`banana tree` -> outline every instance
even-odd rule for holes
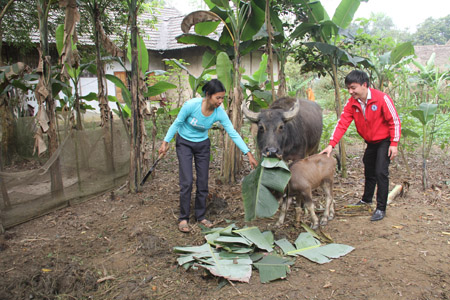
[[[328,14],[319,1],[314,2],[310,2],[306,0],[296,0],[295,3],[301,3],[304,9],[308,22],[301,23],[292,33],[291,38],[296,39],[300,39],[304,37],[308,34],[313,42],[305,42],[296,54],[296,60],[303,64],[302,69],[305,72],[314,71],[322,75],[328,74],[332,78],[335,91],[335,107],[336,115],[339,116],[342,110],[342,103],[340,93],[340,87],[338,75],[338,70],[341,66],[348,65],[355,67],[362,64],[366,67],[371,67],[371,62],[364,58],[352,55],[342,47],[345,44],[351,42],[351,37],[346,33],[345,28],[349,26],[360,4],[360,0],[342,0],[336,10],[331,20]],[[347,177],[345,145],[341,139],[339,150],[342,161],[342,176]]]
[[[176,59],[163,59],[166,61],[172,63],[176,65],[181,69],[185,71],[188,75],[188,80],[190,87],[192,91],[192,98],[196,97],[198,93],[201,93],[201,87],[209,80],[210,80],[212,75],[216,75],[217,73],[216,69],[211,67],[214,67],[216,63],[216,57],[213,53],[209,51],[205,51],[202,57],[202,71],[200,75],[196,76],[192,73],[186,65]]]
[[[39,107],[37,116],[38,128],[35,136],[37,145],[42,144],[44,133],[47,133],[48,139],[48,147],[50,156],[56,153],[58,146],[58,141],[56,129],[56,109],[54,97],[52,92],[51,75],[51,69],[49,43],[48,18],[52,0],[37,0],[37,9],[39,21],[40,43],[40,50],[39,65],[42,66],[38,71],[39,75],[39,81],[37,85],[35,94]],[[51,186],[52,197],[61,197],[63,194],[63,186],[60,161],[58,156],[50,168]]]
[[[411,115],[418,119],[422,125],[422,143],[421,147],[422,155],[422,181],[424,191],[428,188],[428,179],[427,164],[427,160],[430,154],[434,139],[435,127],[432,121],[436,119],[436,115],[438,107],[438,104],[428,103],[421,103],[418,108],[412,111]]]
[[[268,78],[267,68],[268,64],[268,55],[263,53],[261,60],[259,68],[251,75],[242,75],[243,79],[248,83],[243,83],[244,89],[245,100],[251,99],[250,106],[251,111],[258,111],[263,108],[267,108],[271,104],[273,100],[272,90],[271,85],[267,86],[265,85]]]
[[[423,97],[421,97],[424,101],[439,104],[440,100],[443,100],[442,93],[444,89],[448,88],[448,82],[450,79],[450,71],[440,71],[438,67],[435,64],[435,53],[432,53],[424,66],[418,61],[414,59],[413,64],[419,69],[418,76],[418,80],[419,86],[423,88]]]
[[[12,65],[0,67],[0,117],[2,132],[1,137],[1,144],[0,146],[2,154],[0,166],[6,163],[8,164],[16,151],[13,141],[15,133],[14,132],[14,113],[13,113],[15,105],[7,96],[7,92],[16,87],[22,88],[24,90],[32,89],[19,82],[18,79],[25,76],[30,70],[28,66],[21,62],[19,62]]]
[[[415,52],[414,47],[411,42],[407,42],[396,45],[392,51],[389,51],[380,55],[372,54],[370,58],[372,65],[372,69],[376,74],[378,81],[377,88],[380,90],[384,90],[384,87],[389,79],[389,73],[398,68],[406,61],[405,59],[413,56]]]
[[[229,101],[228,114],[235,129],[240,133],[242,122],[241,106],[243,97],[241,86],[241,57],[257,49],[266,43],[266,39],[253,39],[265,22],[265,0],[242,1],[238,0],[205,0],[210,10],[193,12],[184,18],[181,26],[184,33],[176,38],[179,43],[194,44],[207,47],[216,53],[217,58],[222,51],[229,57],[228,67],[223,54],[220,61],[221,69],[217,68],[218,77],[232,83],[228,86],[225,81]],[[240,168],[240,156],[232,140],[227,137],[225,144],[224,156],[222,162],[222,178],[228,182],[236,182],[235,177]],[[219,23],[224,26],[218,41],[207,36],[218,28]],[[195,25],[195,34],[189,33],[190,28]]]
[[[62,89],[67,98],[64,102],[75,110],[76,119],[75,128],[82,131],[81,110],[91,109],[93,108],[81,102],[81,99],[89,100],[94,100],[93,95],[89,95],[85,97],[80,96],[79,89],[79,84],[82,74],[85,70],[90,69],[90,73],[95,72],[95,66],[90,63],[80,65],[80,59],[77,54],[78,53],[76,44],[73,37],[74,32],[73,32],[75,24],[71,24],[66,21],[66,24],[58,26],[56,32],[56,44],[58,53],[61,57],[62,69],[62,79],[68,78],[73,86],[74,92],[73,94],[71,88],[67,89]],[[67,26],[73,30],[66,29]],[[69,13],[77,15],[72,12]]]

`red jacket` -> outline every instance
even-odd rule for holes
[[[391,146],[397,146],[401,133],[401,125],[399,117],[392,100],[388,95],[378,90],[370,88],[371,95],[371,99],[368,99],[364,116],[360,103],[352,97],[348,101],[345,106],[338,122],[332,134],[329,144],[333,147],[337,144],[342,137],[354,119],[357,131],[364,140],[369,143],[376,143],[389,137],[391,142]]]

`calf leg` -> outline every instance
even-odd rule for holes
[[[303,193],[304,204],[308,211],[309,211],[311,219],[311,227],[314,231],[315,230],[319,227],[319,220],[316,214],[315,213],[315,206],[313,200],[312,202],[312,197],[310,189],[308,192]]]
[[[299,202],[300,202],[300,197],[297,197],[296,205],[295,209],[296,213],[296,227],[300,227],[302,211],[302,208]]]
[[[328,221],[333,219],[334,217],[334,202],[332,192],[332,182],[330,181],[324,181],[322,185],[322,187],[326,195],[326,201],[325,210],[322,216],[320,223],[321,227],[327,225]]]
[[[287,210],[288,210],[290,205],[292,201],[292,197],[289,197],[285,195],[283,197],[280,214],[279,218],[275,226],[281,226],[284,222]]]

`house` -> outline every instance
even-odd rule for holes
[[[168,70],[163,59],[182,59],[187,62],[189,71],[196,76],[200,75],[202,71],[202,57],[207,48],[194,45],[179,44],[175,37],[182,34],[181,23],[184,17],[176,8],[162,8],[157,16],[157,22],[155,28],[145,25],[141,22],[139,28],[143,33],[142,35],[149,54],[149,70]],[[242,60],[242,64],[246,74],[251,74],[259,68],[259,64],[261,59],[262,51],[247,54]],[[79,91],[82,96],[86,95],[92,92],[97,93],[97,77],[86,73],[86,77],[82,77],[79,84]],[[131,72],[131,64],[126,62],[126,71],[117,63],[112,63],[106,66],[105,74],[114,74],[126,82],[126,72]],[[184,92],[181,98],[176,90],[168,91],[166,96],[170,102],[180,98],[187,100],[193,95],[186,80]],[[36,57],[19,58],[15,58],[13,53],[9,53],[9,61],[23,61],[32,65],[37,65],[38,54],[36,50]],[[121,100],[121,91],[112,82],[108,81],[106,86],[108,95],[116,96]],[[36,107],[35,112],[37,112],[37,104],[35,99],[33,93],[29,93],[29,102],[32,106]],[[138,21],[156,17],[144,12],[138,17]],[[79,44],[93,45],[92,41],[83,37],[79,37]],[[99,108],[97,103],[91,102],[90,105],[94,107],[97,112],[99,112]],[[116,104],[110,102],[110,107],[115,108]],[[36,36],[36,42],[39,43],[38,36]],[[51,55],[57,57],[56,52]]]

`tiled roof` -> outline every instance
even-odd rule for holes
[[[144,13],[138,16],[139,29],[144,32],[143,37],[147,50],[162,51],[180,49],[184,48],[195,47],[195,45],[190,45],[178,43],[175,37],[182,34],[181,23],[185,16],[175,8],[163,8],[154,14]],[[93,45],[93,41],[87,36],[82,36],[78,35],[78,43],[86,45]],[[32,42],[39,43],[39,32],[32,33]],[[157,21],[153,27],[145,23],[145,20],[150,20],[156,17]],[[116,40],[116,36],[108,36],[112,41]],[[55,42],[54,38],[50,37],[48,41]]]
[[[144,31],[144,41],[148,50],[162,51],[179,49],[191,47],[195,47],[195,45],[178,43],[176,39],[177,36],[182,34],[181,26],[184,16],[176,8],[164,8],[160,10],[160,14],[156,15],[157,21],[156,28],[152,28],[141,23],[139,28]],[[143,20],[150,19],[156,16],[146,13],[139,16],[139,20]],[[219,37],[213,33],[208,37],[218,40]],[[217,30],[221,32],[223,25],[220,24]],[[192,27],[190,33],[194,33],[194,29]]]
[[[429,59],[434,52],[435,54],[435,65],[441,68],[448,68],[450,64],[450,41],[443,45],[432,45],[418,46],[414,46],[417,59],[421,64],[426,64]]]
[[[194,45],[178,44],[175,37],[182,34],[181,27],[181,23],[184,17],[179,11],[174,8],[164,8],[160,10],[160,14],[156,15],[157,23],[154,28],[147,26],[141,22],[140,27],[145,33],[143,36],[147,49],[152,50],[161,51],[178,49],[190,47]],[[146,13],[139,16],[139,20],[143,20],[150,19],[156,16]]]

